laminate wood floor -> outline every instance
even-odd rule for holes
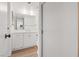
[[[21,50],[13,51],[11,57],[38,57],[37,50],[38,49],[37,46],[34,46],[34,47],[22,49]]]

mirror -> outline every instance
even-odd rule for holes
[[[24,30],[24,19],[23,15],[17,14],[12,12],[12,23],[14,30]]]
[[[36,16],[34,15],[25,15],[14,13],[13,12],[12,21],[14,30],[25,30],[27,32],[31,31],[29,32],[35,32],[37,27],[37,26]]]
[[[39,10],[39,6],[38,8],[39,4],[37,3],[30,3],[32,4],[24,3],[11,3],[12,19],[12,23],[11,21],[12,25],[13,26],[11,26],[13,31],[11,32],[15,31],[13,32],[19,32],[19,30],[26,32],[38,32],[39,31],[38,28],[39,25],[38,24]]]
[[[18,30],[23,30],[24,28],[24,18],[20,18],[16,17],[16,22],[15,26],[16,24],[15,29]]]

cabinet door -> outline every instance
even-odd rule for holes
[[[21,33],[15,33],[14,32],[13,37],[12,41],[13,39],[12,44],[12,49],[15,50],[22,49],[23,47],[23,34]]]
[[[33,34],[29,33],[25,33],[24,36],[24,48],[26,48],[31,47],[35,45],[35,40]]]

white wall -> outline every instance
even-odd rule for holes
[[[52,3],[45,3],[43,7],[43,26],[44,32],[43,36],[44,34],[43,39],[43,56],[46,56],[51,57],[49,56],[54,57],[73,57],[71,56],[76,57],[77,55],[77,44],[76,46],[77,42],[77,30],[76,32],[77,28],[77,12],[76,14],[77,8],[77,4],[75,3],[65,3],[67,2],[63,3],[65,2],[61,3],[57,3],[53,2],[54,3],[50,2]]]

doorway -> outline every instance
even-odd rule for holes
[[[38,23],[39,19],[39,3],[37,2],[10,2],[10,8],[11,12],[9,13],[11,13],[11,17],[12,19],[10,21],[11,29],[12,39],[12,43],[11,41],[12,45],[11,44],[12,48],[12,56],[16,57],[15,56],[17,57],[20,56],[27,56],[28,58],[28,56],[32,57],[30,56],[34,57],[38,57],[39,55],[39,50],[38,52],[39,47],[38,49],[39,45],[39,21]]]

